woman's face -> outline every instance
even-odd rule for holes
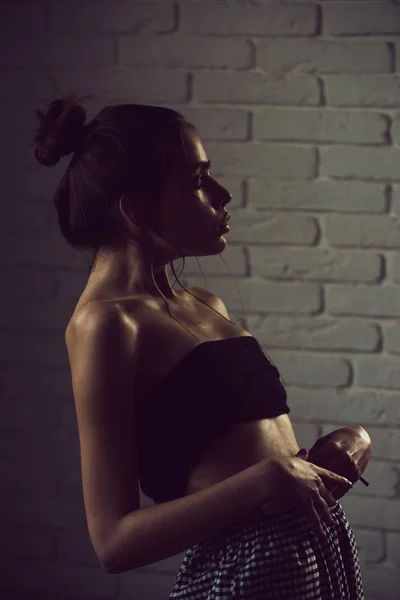
[[[206,152],[196,132],[190,128],[185,128],[182,135],[184,147],[182,158],[174,162],[174,167],[170,171],[166,182],[166,186],[157,221],[157,228],[175,242],[186,256],[197,256],[219,254],[226,248],[226,240],[222,232],[217,230],[227,212],[225,206],[231,199],[231,194],[212,177]]]

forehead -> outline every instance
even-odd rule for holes
[[[175,163],[175,171],[182,173],[190,173],[195,172],[196,169],[200,168],[201,164],[208,161],[208,156],[197,132],[190,127],[184,127],[181,133],[182,147],[180,150],[178,159]]]
[[[199,162],[204,162],[208,161],[207,153],[206,152],[197,132],[189,128],[185,128],[182,136],[186,158],[186,164],[190,167],[194,165]]]

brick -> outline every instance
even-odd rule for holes
[[[1,407],[1,427],[5,429],[17,429],[42,430],[46,431],[57,427],[59,419],[58,412],[58,408],[52,403],[44,401],[39,404],[25,401],[22,399],[14,402],[11,406]],[[0,489],[4,484],[4,480],[0,485]]]
[[[0,441],[1,453],[3,460],[7,460],[16,465],[24,465],[27,469],[30,465],[36,467],[40,466],[50,468],[60,467],[79,468],[79,443],[77,444],[77,435],[72,435],[58,429],[47,432],[30,432],[28,435],[26,431],[7,431],[3,430]],[[34,514],[35,510],[40,508],[39,502],[30,508],[30,517]],[[69,520],[69,515],[64,516],[60,515],[55,518],[62,520],[64,519]],[[24,518],[24,515],[15,514],[16,519]],[[47,503],[51,504],[53,500],[47,497]],[[45,521],[41,524],[50,524],[50,521]],[[25,498],[27,494],[23,493],[20,497]],[[26,517],[29,523],[28,513]],[[75,518],[72,514],[70,518]],[[46,514],[44,510],[43,515]]]
[[[94,549],[89,536],[86,532],[82,533],[80,532],[60,531],[56,533],[58,557],[61,563],[67,563],[73,565],[79,565],[98,568],[99,564],[99,561],[94,551]]]
[[[378,1],[376,0],[350,0],[350,1],[358,3],[363,3],[363,5],[367,3],[374,3]],[[310,1],[308,0],[292,0],[292,3],[307,3]],[[336,0],[320,0],[323,5],[328,4],[328,5],[333,1],[335,2]],[[220,0],[193,0],[196,1],[210,2],[215,1],[222,1]],[[269,2],[272,0],[256,0],[261,3],[265,2]],[[397,2],[399,1],[398,0],[392,0],[390,1]],[[230,1],[228,0],[221,0],[224,1]]]
[[[324,75],[326,100],[328,105],[334,106],[363,107],[373,107],[398,108],[400,101],[400,77],[397,75],[383,75]]]
[[[400,567],[400,534],[398,533],[387,532],[386,534],[387,554],[389,562],[398,567]]]
[[[319,89],[315,77],[307,75],[290,76],[283,78],[278,78],[274,75],[254,72],[238,72],[232,73],[194,73],[194,95],[197,101],[212,102],[227,102],[231,104],[240,103],[270,105],[276,104],[289,106],[298,105],[315,106],[319,104],[320,98]]]
[[[251,67],[251,47],[247,40],[239,39],[223,39],[200,37],[180,37],[166,36],[152,37],[148,36],[144,37],[124,36],[119,39],[119,52],[121,64],[131,67],[146,68],[152,67],[157,69],[166,68],[234,68],[243,69]]]
[[[365,497],[361,498],[352,491],[340,500],[352,526],[359,527],[368,527],[400,530],[400,500]]]
[[[296,437],[296,439],[300,447],[307,448],[311,448],[319,436],[319,427],[314,424],[296,423],[292,423]]]
[[[33,67],[40,65],[42,69],[46,67],[92,67],[113,65],[115,60],[114,40],[110,37],[104,36],[91,36],[87,35],[81,36],[66,36],[60,35],[52,36],[41,34],[43,35],[28,35],[21,37],[5,35],[0,38],[0,66]]]
[[[58,298],[69,301],[73,298],[78,299],[87,280],[87,271],[83,269],[78,270],[76,269],[73,270],[59,269],[57,270],[53,270],[57,279]]]
[[[60,408],[60,421],[62,429],[66,434],[68,434],[75,439],[79,434],[74,404],[63,403]],[[66,492],[71,493],[73,489],[77,484],[81,485],[81,480],[76,480],[77,474],[71,470],[64,472],[60,481],[61,486]],[[73,395],[72,388],[72,383],[69,387],[71,388],[71,395]]]
[[[310,350],[327,350],[350,351],[356,350],[375,351],[380,338],[379,331],[376,325],[368,323],[351,321],[344,319],[339,320],[321,316],[309,318],[295,317],[297,318],[268,316],[264,318],[248,316],[247,321],[253,333],[257,339],[264,340],[268,347],[281,348],[296,348]]]
[[[378,427],[372,424],[367,430],[372,442],[372,455],[374,459],[394,460],[398,460],[400,453],[400,440],[399,429],[392,427]],[[323,425],[323,435],[337,428],[337,425]],[[397,399],[396,404],[400,401]]]
[[[24,168],[24,178],[20,176],[21,171],[16,160],[14,160],[7,170],[4,170],[2,176],[2,182],[5,189],[13,189],[13,195],[16,202],[46,203],[54,219],[54,209],[52,202],[54,192],[61,178],[65,171],[65,164],[63,160],[56,166],[51,169],[47,169],[43,168],[36,162],[31,165]],[[41,102],[36,105],[41,108],[47,104]],[[30,149],[30,154],[33,154],[32,149]],[[17,103],[16,108],[20,108]]]
[[[219,276],[226,275],[226,268],[221,260],[217,260],[212,256],[201,256],[197,257],[185,257],[185,264],[184,273],[190,276],[197,276],[199,273],[199,262],[206,278],[209,276]],[[246,277],[247,269],[247,262],[242,246],[235,246],[228,244],[223,253],[223,258],[229,265],[230,272],[234,276]],[[177,261],[176,265],[174,264],[175,270],[179,273],[181,261]],[[228,205],[228,210],[231,210]]]
[[[66,352],[65,343],[62,335],[48,333],[47,335],[35,336],[22,333],[3,333],[3,345],[0,349],[0,362],[7,365],[14,365],[21,364],[45,368],[68,368],[68,356]]]
[[[7,526],[0,529],[1,533],[0,540],[0,558],[3,560],[22,560],[27,561],[32,560],[50,561],[54,558],[53,545],[53,532],[49,530],[47,531],[42,528],[30,528],[24,530],[18,527],[11,527]],[[32,488],[37,493],[41,485],[40,483],[32,483]],[[2,592],[2,600],[4,596]]]
[[[159,599],[168,598],[174,585],[176,577],[177,569],[175,569],[173,574],[164,574],[155,578],[153,571],[144,569],[135,570],[131,578],[122,577],[119,592],[119,600],[131,600],[132,597],[137,598],[141,598],[145,595],[148,599]],[[181,563],[177,560],[175,564],[177,565]],[[183,560],[183,554],[179,557]]]
[[[292,313],[297,314],[314,314],[319,312],[321,305],[320,288],[317,284],[279,283],[269,283],[245,279],[237,283],[240,287],[240,295],[232,288],[232,284],[225,279],[213,279],[212,290],[215,294],[224,299],[229,312],[242,310],[242,300],[247,313],[268,313],[272,311],[282,314]],[[205,286],[202,278],[188,277],[188,287]]]
[[[328,313],[340,315],[350,315],[384,317],[396,317],[400,316],[399,292],[398,287],[392,286],[382,286],[376,285],[364,286],[360,286],[340,284],[330,285],[326,286],[326,309]]]
[[[58,93],[63,94],[72,90],[79,90],[80,95],[92,94],[97,96],[98,101],[114,100],[131,102],[146,103],[171,102],[183,102],[187,100],[188,92],[187,74],[182,72],[161,70],[157,71],[144,69],[138,72],[120,67],[115,67],[108,69],[101,69],[57,71],[55,77]]]
[[[271,72],[283,71],[287,73],[313,72],[322,73],[352,73],[391,72],[391,63],[389,47],[385,42],[339,41],[331,41],[308,39],[304,40],[288,39],[267,40],[259,39],[257,43],[257,66]]]
[[[19,138],[28,132],[29,135],[33,137],[38,122],[34,114],[34,110],[31,105],[27,106],[16,105],[10,102],[11,103],[0,105],[0,127],[6,136],[12,138],[11,133]]]
[[[254,273],[259,276],[277,279],[295,279],[321,281],[378,281],[381,276],[383,265],[383,257],[374,253],[339,251],[319,248],[305,249],[297,249],[281,248],[277,249],[261,247],[250,247],[249,251]]]
[[[230,211],[234,209],[239,209],[243,204],[243,198],[244,194],[243,185],[243,181],[241,177],[230,176],[226,176],[218,175],[217,181],[232,193],[232,200],[226,207],[227,210]]]
[[[247,211],[243,210],[232,213],[230,224],[231,228],[229,235],[229,241],[233,242],[237,241],[246,242],[250,244],[259,242],[268,245],[284,244],[305,245],[313,245],[317,239],[318,231],[316,220],[311,217],[301,215],[297,216],[275,213],[258,213],[254,211]]]
[[[4,257],[1,262],[3,266],[14,266],[18,268],[21,264],[44,267],[48,266],[55,267],[66,267],[78,269],[85,268],[84,256],[79,251],[68,245],[59,232],[54,229],[51,232],[47,231],[41,231],[39,219],[40,217],[40,211],[26,210],[26,217],[27,223],[30,215],[32,218],[32,246],[31,251],[28,256],[24,247],[24,240],[26,240],[26,234],[23,230],[13,234],[13,241],[15,244],[15,248],[12,253],[7,252],[10,243],[7,236],[0,237],[0,251],[5,252]],[[10,213],[10,222],[18,217]],[[53,249],[49,253],[49,247]],[[21,203],[18,208],[21,210]]]
[[[274,350],[268,353],[279,370],[284,380],[285,384],[302,387],[313,387],[317,386],[334,387],[349,385],[351,374],[351,369],[349,363],[344,359],[333,356],[326,356],[316,355],[280,350]]]
[[[43,203],[35,202],[31,202],[26,199],[17,204],[8,203],[6,209],[7,219],[0,224],[0,231],[3,235],[13,233],[24,232],[29,231],[33,234],[46,234],[50,228],[51,224],[51,216],[49,210]],[[6,244],[10,240],[3,238],[3,243]],[[11,152],[10,147],[8,147],[8,152]],[[5,259],[7,265],[7,255]],[[5,262],[1,261],[3,265]]]
[[[163,560],[153,563],[150,568],[153,569],[153,568],[161,575],[160,579],[164,579],[166,574],[169,575],[174,575],[175,577],[184,558],[186,551],[184,551],[171,557],[169,557]],[[144,573],[144,572],[149,570],[149,567],[143,567],[138,569],[138,572]],[[130,600],[129,596],[126,596],[126,600]],[[172,589],[173,583],[172,580],[170,589]],[[164,594],[161,598],[166,596]]]
[[[25,71],[7,70],[3,68],[0,71],[0,100],[20,105],[26,102],[28,96],[31,102],[36,102],[50,100],[53,89],[52,84],[49,77],[42,73],[36,73]]]
[[[385,195],[385,184],[368,182],[315,180],[311,181],[285,181],[248,178],[248,197],[250,205],[255,208],[275,208],[281,210],[288,210],[321,212],[366,213],[382,213],[387,211],[387,203]]]
[[[358,528],[353,528],[356,539],[360,562],[362,564],[366,562],[371,563],[376,562],[381,562],[384,556],[384,541],[382,532]]]
[[[118,587],[118,580],[109,576],[100,566],[96,569],[66,564],[66,565],[35,561],[31,563],[19,563],[15,561],[7,561],[7,569],[3,568],[4,574],[2,578],[4,587],[23,592],[41,592],[43,598],[49,599],[52,592],[60,600],[60,593],[65,594],[64,598],[75,598],[79,595],[86,597],[90,589],[90,597],[105,600],[114,598]]]
[[[23,2],[5,3],[5,1],[2,5],[0,25],[0,31],[11,32],[35,33],[44,32],[46,23],[45,16],[45,8],[43,5],[36,3]]]
[[[346,424],[362,425],[367,428],[373,442],[373,434],[368,426],[387,425],[395,427],[400,424],[400,406],[398,392],[389,392],[381,390],[373,390],[369,389],[357,390],[353,389],[335,390],[327,388],[321,389],[303,389],[293,386],[287,388],[288,399],[291,410],[291,418],[296,421],[333,423],[337,424],[337,428]]]
[[[1,463],[2,473],[2,480],[0,486],[2,495],[11,494],[25,494],[28,485],[30,489],[36,489],[36,493],[42,496],[42,500],[56,496],[57,490],[58,470],[54,467],[48,467],[39,465],[35,466],[31,465],[15,464],[4,461]],[[50,401],[41,403],[37,405],[37,411],[41,417],[45,417],[47,408],[51,408]],[[15,424],[13,428],[18,431],[25,429],[27,434],[30,426],[26,422],[19,427]],[[26,410],[23,401],[13,401],[20,409],[20,415]],[[0,545],[0,555],[3,550],[4,541],[1,538]],[[34,429],[39,430],[36,423],[29,435],[33,434]],[[2,428],[7,429],[7,424]],[[57,412],[56,407],[53,412]],[[38,421],[38,416],[35,420]]]
[[[192,107],[181,105],[182,106],[171,107],[187,117],[196,127],[202,140],[224,140],[243,141],[248,139],[248,126],[250,113],[244,110],[224,108],[202,107]]]
[[[173,30],[175,23],[173,4],[168,2],[130,2],[126,0],[116,2],[100,0],[93,4],[82,3],[72,4],[58,3],[51,6],[50,20],[52,31],[57,32],[100,32],[133,33],[137,34],[145,32],[156,33],[162,33]]]
[[[238,34],[263,36],[268,35],[312,35],[316,33],[316,11],[314,5],[303,6],[271,4],[266,6],[260,5],[252,5],[240,6],[225,4],[218,4],[210,6],[206,11],[201,4],[192,4],[186,3],[181,5],[181,29],[183,33],[227,35]]]
[[[369,564],[367,568],[362,569],[362,578],[364,589],[368,594],[365,598],[368,600],[391,600],[396,600],[399,598],[398,591],[400,588],[400,571],[395,569],[390,563],[385,562],[380,564]]]
[[[392,130],[392,134],[393,142],[398,145],[400,145],[400,113],[397,113],[394,118],[393,121]]]
[[[255,139],[266,140],[277,140],[311,142],[328,142],[368,144],[385,144],[386,140],[388,125],[387,117],[375,113],[327,110],[276,108],[269,108],[254,113],[253,135]]]
[[[353,216],[347,215],[328,215],[326,218],[326,237],[329,244],[333,246],[341,246],[365,248],[400,248],[400,217],[392,215],[376,215],[372,216],[362,215]]]
[[[354,358],[355,374],[355,383],[360,386],[376,388],[395,389],[400,386],[400,361],[398,357],[383,355],[364,357],[359,356]],[[400,411],[400,403],[399,408]]]
[[[209,142],[207,146],[207,154],[214,165],[213,169],[215,174],[232,175],[244,174],[252,176],[256,175],[282,177],[286,177],[290,179],[301,178],[308,179],[315,176],[316,164],[316,157],[314,149],[294,145],[280,144],[240,143]]]
[[[364,6],[361,11],[359,6],[350,2],[337,5],[337,3],[329,4],[324,7],[323,16],[323,28],[324,34],[335,35],[364,35],[373,34],[377,35],[392,34],[398,34],[399,30],[399,9],[397,5],[387,2],[378,2]]]
[[[57,332],[62,336],[74,310],[75,305],[73,300],[58,303],[53,299],[41,299],[40,304],[30,305],[29,310],[26,309],[26,300],[22,297],[7,304],[7,311],[0,312],[0,327],[3,331],[30,332],[33,334],[41,334],[49,332]]]
[[[400,213],[400,186],[395,185],[393,186],[392,187],[392,203],[393,209],[396,213]]]
[[[59,371],[42,371],[30,366],[19,365],[18,367],[10,367],[2,371],[0,377],[2,393],[6,397],[14,400],[16,398],[25,398],[37,402],[50,399],[54,401],[54,397],[70,401],[72,392],[70,373]]]
[[[333,177],[344,178],[348,177],[353,178],[373,180],[387,180],[400,181],[400,148],[388,148],[383,149],[377,148],[347,147],[332,147],[321,149],[321,170],[324,175]]]
[[[398,43],[396,44],[395,45],[395,69],[396,73],[400,73],[400,44]]]
[[[400,353],[400,325],[397,321],[390,324],[383,324],[384,330],[383,328],[384,334],[384,350],[389,352],[396,353]]]
[[[388,273],[388,277],[391,277],[391,280],[395,283],[399,283],[400,281],[400,258],[397,253],[398,252],[393,252],[391,258],[390,265],[390,269]]]
[[[1,290],[1,296],[2,302],[21,298],[21,297],[32,299],[50,298],[53,292],[55,281],[54,275],[51,274],[44,269],[20,266],[19,268],[13,268],[1,267],[1,274],[2,285]]]
[[[368,487],[358,482],[354,488],[354,492],[361,497],[372,497],[372,496],[384,498],[396,498],[399,481],[399,476],[398,469],[395,465],[372,459],[369,463],[364,475],[367,480],[370,484]]]

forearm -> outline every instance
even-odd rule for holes
[[[136,510],[126,515],[115,529],[114,536],[109,545],[108,556],[104,566],[107,572],[120,573],[154,563],[175,555],[222,531],[224,528],[259,509],[274,495],[274,485],[272,469],[266,459],[210,487],[190,495],[158,505],[151,506]]]

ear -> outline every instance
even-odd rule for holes
[[[142,199],[137,195],[131,192],[124,192],[120,197],[118,204],[120,213],[127,222],[132,223],[140,227],[146,226],[146,216],[144,208]]]

